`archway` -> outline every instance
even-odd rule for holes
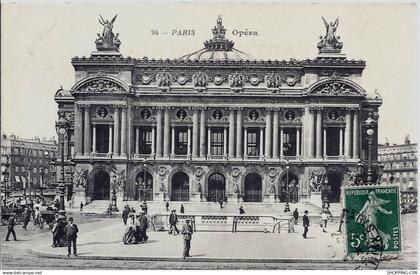
[[[153,199],[153,178],[152,174],[146,171],[141,171],[136,175],[135,186],[135,198],[136,200],[145,201],[152,201]],[[146,180],[143,179],[145,178]]]
[[[342,180],[342,176],[343,175],[338,172],[333,171],[331,172],[327,172],[328,183],[328,187],[329,187],[327,191],[328,201],[331,203],[339,203],[340,201],[341,192]],[[323,198],[325,194],[322,194]]]
[[[250,173],[245,177],[245,181],[244,188],[245,186],[244,195],[244,202],[261,202],[262,200],[262,179],[260,175],[256,173]]]
[[[298,201],[298,178],[295,174],[288,172],[287,172],[281,177],[280,181],[279,190],[280,202],[284,202],[297,203]]]
[[[173,175],[172,180],[172,201],[189,201],[189,178],[187,174],[183,172],[178,172]]]
[[[214,173],[209,177],[208,182],[208,188],[207,201],[219,202],[221,198],[225,202],[226,200],[226,196],[225,192],[226,184],[225,177],[220,173]]]
[[[93,194],[93,200],[109,200],[110,198],[110,178],[109,174],[105,171],[104,170],[100,170],[94,175]]]

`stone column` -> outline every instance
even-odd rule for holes
[[[323,138],[323,155],[325,159],[327,155],[326,150],[327,152],[327,145],[326,141],[327,137],[327,129],[328,128],[324,127],[323,132],[324,133]]]
[[[265,155],[266,158],[271,158],[271,149],[272,135],[271,116],[271,110],[269,109],[267,109],[266,118],[265,138],[265,154],[261,154],[264,155]],[[262,139],[262,135],[261,138],[259,139]]]
[[[193,134],[192,151],[192,156],[194,157],[198,157],[198,111],[199,110],[195,109],[193,111]]]
[[[273,119],[273,158],[276,159],[279,157],[279,136],[279,114],[278,110],[274,110]]]
[[[113,145],[114,152],[114,156],[118,156],[119,154],[119,136],[120,138],[119,129],[119,107],[117,106],[115,107],[114,122],[114,147]]]
[[[356,109],[354,110],[353,121],[353,158],[359,158],[359,118],[358,109]]]
[[[283,158],[284,156],[284,130],[282,126],[280,129],[280,158]]]
[[[66,159],[69,158],[68,151],[69,153],[69,139],[70,135],[66,135],[68,136],[64,139],[64,155]]]
[[[207,130],[207,155],[210,156],[211,154],[211,127],[208,127]]]
[[[229,120],[229,158],[234,158],[235,156],[235,147],[234,149],[235,143],[235,139],[234,141],[235,135],[235,113],[234,109],[230,109]]]
[[[206,117],[206,113],[204,108],[201,109],[200,118],[200,158],[205,158],[206,154],[206,142],[205,135],[206,135],[205,131]]]
[[[318,110],[317,108],[316,129],[316,158],[322,158],[321,146],[322,142],[322,110],[320,107]]]
[[[296,156],[300,156],[301,152],[300,154],[300,130],[298,127],[296,130]]]
[[[307,136],[308,144],[308,156],[309,158],[313,158],[314,156],[314,112],[313,108],[310,108],[309,111],[309,121],[308,138]]]
[[[109,146],[108,151],[108,155],[111,155],[113,151],[112,149],[113,139],[112,140],[113,134],[112,135],[113,131],[113,125],[110,124],[109,127],[109,139],[108,148]]]
[[[155,156],[155,134],[156,136],[155,132],[155,128],[154,126],[150,127],[152,128],[152,136],[151,151],[151,156]]]
[[[170,112],[169,108],[167,108],[165,109],[164,118],[164,151],[163,156],[165,157],[169,157],[170,147],[169,138],[170,140]],[[173,147],[172,152],[174,149]]]
[[[263,147],[264,143],[263,141],[264,137],[264,130],[261,126],[260,131],[260,142],[259,146],[260,154],[260,158],[263,158],[264,156],[264,145]]]
[[[127,109],[125,105],[122,109],[121,128],[121,156],[125,157],[127,154],[127,144],[126,146],[127,139]]]
[[[132,109],[131,102],[129,102],[127,106],[127,153],[128,155],[132,155],[133,151],[133,126],[132,121],[133,123],[132,114]]]
[[[84,122],[85,120],[84,129],[84,155],[87,156],[90,154],[91,150],[90,129],[90,121],[89,110],[89,106],[86,106],[84,112]]]
[[[339,141],[339,156],[343,156],[343,130],[340,126]]]
[[[92,151],[93,153],[97,153],[96,146],[96,124],[93,124],[92,127],[93,127],[92,132]]]
[[[135,152],[137,156],[139,153],[139,140],[140,142],[139,127],[137,126],[135,126],[136,132],[135,130],[136,135],[135,140]]]
[[[82,107],[77,104],[75,104],[75,108],[74,109],[75,113],[74,122],[74,128],[75,148],[75,152],[76,156],[80,156],[83,154],[82,149],[83,145],[82,144],[83,138],[82,134],[83,124],[81,108]]]
[[[173,125],[171,132],[171,155],[172,157],[175,156],[175,128]]]
[[[223,153],[224,157],[226,157],[228,153],[227,148],[227,129],[228,128],[224,127],[224,132],[223,139],[224,137],[223,144]]]
[[[236,145],[236,157],[238,158],[242,158],[242,110],[240,107],[237,112],[237,127],[236,136],[237,140]],[[244,154],[246,153],[245,151]]]
[[[245,159],[247,156],[247,147],[248,143],[247,138],[247,127],[244,127],[244,143],[243,147],[244,147],[243,149]]]
[[[163,143],[162,138],[163,140],[162,125],[162,108],[158,108],[157,112],[156,135],[156,156],[158,157],[162,157],[162,153]]]
[[[351,114],[350,109],[346,109],[346,120],[344,144],[344,155],[346,158],[350,158],[351,144]]]
[[[188,125],[187,132],[187,157],[190,157],[191,155],[191,129]]]

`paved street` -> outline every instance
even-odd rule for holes
[[[301,236],[301,232],[273,234],[269,233],[220,233],[200,232],[194,233],[191,253],[194,258],[184,263],[180,257],[182,250],[182,236],[171,236],[164,232],[151,232],[149,242],[145,244],[131,245],[123,245],[120,240],[124,229],[120,219],[100,219],[82,216],[74,215],[81,232],[78,240],[80,258],[66,259],[66,248],[51,248],[51,233],[46,230],[35,229],[33,225],[26,232],[18,225],[17,230],[19,241],[2,242],[2,268],[7,269],[66,269],[73,268],[96,269],[140,269],[241,269],[354,269],[362,266],[358,263],[329,262],[321,263],[294,263],[277,261],[280,259],[319,259],[340,261],[343,255],[341,244],[337,241],[341,237],[334,237],[329,233],[323,233],[317,224],[311,227],[310,238],[305,241]],[[399,261],[382,262],[378,268],[415,268],[416,250],[415,242],[405,241],[405,249],[404,262]],[[410,233],[413,240],[416,229],[415,214],[403,216],[405,240]],[[29,248],[44,254],[65,256],[61,258],[41,257],[28,252]],[[115,258],[111,261],[106,258],[98,260],[97,256]],[[3,241],[6,228],[3,226],[1,232]],[[336,224],[331,224],[330,230],[336,230]],[[125,257],[137,257],[128,262]],[[151,255],[156,258],[144,258]],[[298,226],[299,232],[302,227]]]

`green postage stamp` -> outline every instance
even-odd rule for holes
[[[378,186],[348,187],[344,189],[344,200],[346,231],[346,249],[348,254],[365,253],[373,253],[377,252],[384,253],[388,252],[395,253],[401,252],[401,229],[399,199],[399,187],[394,185],[388,185],[386,186]]]

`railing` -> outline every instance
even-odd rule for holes
[[[267,232],[280,233],[281,231],[294,232],[294,225],[292,216],[288,215],[282,216],[260,215],[241,215],[227,214],[223,215],[219,214],[215,215],[209,214],[178,214],[178,220],[180,224],[184,223],[186,219],[190,220],[194,231],[231,231],[232,233],[241,232]],[[169,214],[153,214],[150,218],[158,231],[169,230]]]
[[[244,199],[245,202],[261,202],[262,200],[262,191],[260,190],[245,190]]]
[[[187,189],[176,189],[172,191],[172,200],[175,201],[189,201],[189,190]]]

